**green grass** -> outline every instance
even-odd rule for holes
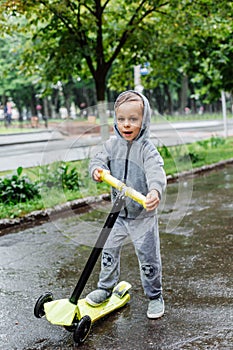
[[[186,171],[196,168],[216,163],[220,161],[229,159],[233,157],[233,138],[231,137],[225,139],[217,137],[212,137],[210,139],[189,144],[182,145],[178,146],[168,147],[169,155],[167,155],[163,147],[159,149],[164,159],[164,168],[167,175],[172,175]]]
[[[68,163],[77,169],[79,176],[79,189],[75,191],[64,189],[60,186],[50,187],[52,188],[42,187],[41,192],[41,198],[36,200],[32,200],[25,203],[19,203],[13,206],[0,203],[0,219],[7,218],[21,217],[30,212],[53,207],[73,200],[90,196],[95,196],[104,193],[110,192],[109,186],[104,183],[96,183],[89,178],[88,171],[88,167],[89,159],[72,162]],[[164,159],[164,168],[167,175],[173,175],[199,167],[206,165],[233,158],[233,136],[226,139],[218,137],[212,137],[210,139],[189,144],[170,147],[162,146],[159,150]],[[26,175],[33,181],[40,181],[42,176],[46,175],[46,171],[53,172],[58,165],[57,162],[49,166],[49,170],[45,167],[26,168],[22,171]],[[13,172],[1,172],[0,175],[4,177]]]
[[[5,127],[2,123],[0,126],[0,135],[13,134],[26,133],[30,132],[31,133],[36,132],[42,130],[44,130],[44,127],[33,128],[28,125],[28,123],[23,125],[17,122],[18,123],[14,123],[12,126],[8,127]]]
[[[14,128],[10,127],[12,128],[0,128],[0,135],[12,134],[16,134],[29,133],[29,132],[31,133],[36,132],[41,130],[43,129],[36,128],[38,129],[28,128]]]
[[[157,122],[159,123],[164,121],[165,120],[169,121],[170,122],[183,122],[181,121],[187,122],[192,121],[218,120],[222,121],[223,119],[223,115],[219,113],[206,113],[202,114],[191,114],[187,115],[183,114],[171,115],[152,115],[152,122]],[[229,119],[233,119],[233,114],[228,113],[227,118]]]
[[[37,199],[28,201],[25,203],[20,203],[13,205],[0,202],[0,219],[7,218],[23,217],[24,215],[36,210],[40,210],[48,208],[52,208],[55,206],[63,204],[67,202],[86,197],[108,192],[110,187],[106,184],[97,184],[88,177],[88,160],[81,160],[83,161],[67,162],[73,169],[74,166],[79,174],[79,189],[74,191],[62,188],[62,185],[58,185],[50,187],[42,186],[40,191],[41,197]],[[48,176],[53,177],[57,169],[62,162],[56,162],[47,166],[29,168],[25,168],[22,173],[27,176],[31,180],[35,182],[42,182],[47,172]],[[12,176],[12,171],[0,172],[0,177]]]

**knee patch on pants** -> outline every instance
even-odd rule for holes
[[[149,279],[153,279],[155,277],[156,271],[154,266],[149,264],[142,264],[141,266],[141,270],[143,274],[145,277],[145,278]]]
[[[112,255],[108,253],[104,252],[102,258],[102,266],[105,268],[111,267],[113,265],[114,261],[114,259]]]

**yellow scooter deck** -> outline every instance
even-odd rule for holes
[[[88,315],[91,319],[92,323],[117,309],[122,307],[129,302],[130,298],[128,291],[131,287],[130,283],[122,281],[115,287],[111,296],[111,297],[101,304],[101,305],[94,307],[88,304],[85,299],[80,299],[77,305],[73,304],[67,299],[63,299],[46,302],[44,306],[45,315],[48,321],[53,324],[65,326],[71,326],[76,318],[76,320],[80,320],[83,316]]]

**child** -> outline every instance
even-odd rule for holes
[[[107,169],[115,177],[146,196],[146,209],[131,199],[126,198],[124,207],[121,211],[109,236],[102,252],[101,270],[97,289],[87,295],[86,300],[91,306],[97,306],[110,297],[113,288],[118,282],[120,271],[120,253],[124,240],[129,236],[133,242],[139,263],[142,285],[149,302],[147,313],[148,318],[160,318],[164,313],[164,305],[161,282],[162,276],[159,235],[156,211],[166,184],[166,177],[163,168],[163,160],[154,145],[149,139],[150,115],[150,107],[147,98],[138,92],[129,90],[119,95],[115,103],[114,129],[116,135],[105,142],[102,150],[91,160],[89,169],[92,177],[95,181],[100,182],[100,169]],[[112,200],[116,199],[117,191],[112,188]]]

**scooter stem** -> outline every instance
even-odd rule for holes
[[[124,193],[120,193],[116,199],[110,212],[101,231],[94,247],[85,266],[83,271],[75,288],[69,300],[72,303],[76,305],[81,294],[87,282],[96,263],[101,252],[108,237],[121,210],[123,206],[125,197]]]

